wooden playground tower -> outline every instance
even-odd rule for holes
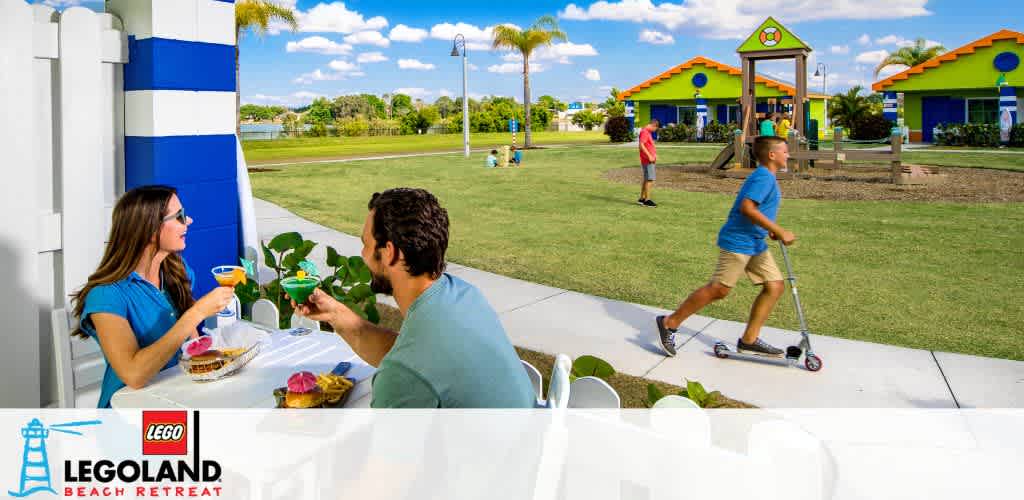
[[[732,168],[756,167],[756,161],[749,152],[753,150],[752,145],[759,131],[755,115],[756,107],[756,62],[760,60],[795,59],[795,94],[793,98],[792,128],[787,138],[790,154],[790,169],[798,172],[806,169],[808,161],[815,160],[831,161],[838,166],[844,161],[862,160],[890,162],[892,166],[892,180],[897,183],[910,183],[910,173],[903,171],[900,158],[902,136],[895,130],[890,138],[892,146],[891,151],[841,150],[842,133],[840,129],[834,137],[834,148],[830,150],[813,151],[799,139],[806,136],[807,124],[807,59],[812,49],[772,17],[768,17],[745,41],[737,50],[741,58],[742,83],[741,106],[743,112],[741,128],[736,131],[731,151],[723,151],[711,166],[725,166],[728,160],[722,161],[725,154],[733,158]]]

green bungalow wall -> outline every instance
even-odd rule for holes
[[[883,91],[900,92],[904,93],[904,123],[911,132],[911,141],[922,141],[923,116],[924,112],[922,103],[924,97],[985,98],[999,99],[999,91],[995,83],[1001,72],[994,67],[993,60],[997,54],[1004,52],[1013,52],[1024,62],[1024,45],[1019,44],[1014,40],[995,40],[990,47],[978,47],[973,54],[960,55],[956,60],[945,62],[936,67],[925,69],[923,73],[911,75],[905,80],[898,80],[888,86],[882,87]],[[1024,64],[1020,64],[1015,70],[1005,73],[1009,84],[1017,88],[1018,110],[1024,93]]]
[[[708,79],[707,85],[699,89],[702,97],[707,100],[709,108],[709,119],[716,121],[718,105],[727,105],[738,106],[742,83],[740,75],[732,75],[702,64],[696,64],[679,73],[632,94],[625,99],[635,102],[636,124],[646,123],[650,118],[650,105],[696,106],[695,94],[698,89],[692,83],[692,77],[698,73],[704,73]],[[763,83],[755,83],[755,92],[759,103],[767,102],[769,98],[779,98],[789,95],[776,88],[769,87]],[[810,116],[819,121],[819,137],[824,133],[824,98],[811,98],[810,103]]]

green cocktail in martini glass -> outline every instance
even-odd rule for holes
[[[282,279],[280,283],[285,292],[294,300],[296,304],[302,304],[306,302],[308,298],[314,291],[319,283],[319,279],[314,276],[295,276]]]

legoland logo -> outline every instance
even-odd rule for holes
[[[47,451],[47,439],[59,433],[92,438],[94,444],[102,444],[103,435],[87,436],[87,427],[102,424],[99,420],[67,422],[47,425],[37,418],[32,419],[19,430],[24,443],[20,449],[9,452],[21,459],[19,483],[7,491],[10,496],[20,498],[47,492],[51,496],[78,498],[162,497],[168,498],[222,497],[221,466],[216,460],[204,459],[200,453],[199,412],[194,410],[190,423],[187,411],[142,411],[141,436],[131,426],[132,434],[139,435],[142,453],[140,459],[113,460],[108,458],[64,457],[62,484],[52,473],[50,463],[61,459]],[[176,455],[182,458],[158,459],[156,455]],[[106,436],[119,435],[116,429],[107,429]],[[191,451],[188,443],[191,436]]]
[[[143,422],[142,451],[143,455],[187,455],[187,411],[143,411]]]

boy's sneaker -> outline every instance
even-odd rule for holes
[[[676,349],[674,336],[678,329],[668,329],[664,324],[665,316],[656,316],[656,324],[659,332],[660,340],[660,344],[664,352],[669,356],[676,356]]]
[[[650,207],[657,207],[657,205],[654,201],[650,199],[647,199],[643,201],[643,203],[644,205]]]
[[[759,338],[753,343],[750,344],[744,343],[741,337],[737,342],[737,351],[741,353],[752,354],[766,356],[773,356],[780,357],[785,352],[782,350],[772,346]]]
[[[642,198],[641,198],[637,200],[637,204],[643,206],[647,205],[645,204],[646,200]]]

